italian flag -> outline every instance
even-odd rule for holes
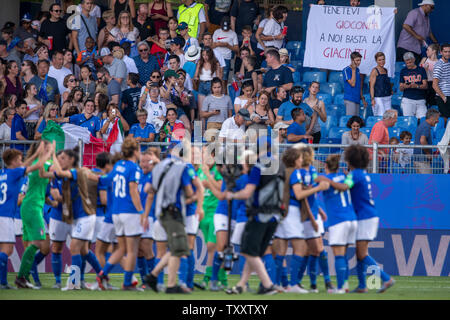
[[[78,144],[80,138],[83,142],[84,146],[83,155],[83,166],[91,168],[95,167],[96,163],[95,159],[97,154],[103,152],[110,152],[110,147],[104,141],[93,136],[87,128],[71,124],[64,124],[61,126],[53,121],[49,120],[45,129],[42,134],[42,139],[52,142],[56,140],[56,151],[75,148]]]
[[[106,146],[108,149],[112,154],[121,152],[121,148],[123,141],[124,131],[123,126],[119,118],[116,118],[114,122],[110,124],[110,128],[108,137],[106,140]]]

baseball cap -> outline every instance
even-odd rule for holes
[[[164,73],[164,77],[166,80],[170,77],[174,77],[178,79],[180,76],[173,70],[170,69],[168,70]]]
[[[274,129],[275,130],[286,129],[290,126],[283,122],[279,122],[275,124]]]
[[[282,48],[279,50],[279,54],[282,55],[289,55],[288,50],[286,48]]]
[[[179,24],[177,29],[180,30],[184,30],[188,28],[188,24],[186,22],[182,22]]]
[[[111,53],[111,52],[109,48],[105,47],[101,49],[100,53],[100,57],[104,57],[112,54]]]
[[[21,20],[22,21],[27,21],[31,22],[31,15],[29,13],[25,13]]]
[[[175,44],[181,46],[183,45],[182,40],[178,37],[176,37],[170,41],[170,44]]]
[[[5,40],[1,39],[0,40],[0,45],[2,45],[7,46],[7,42]]]
[[[241,108],[238,112],[238,114],[244,118],[244,120],[248,121],[252,119],[250,119],[250,114],[248,110],[244,108]]]

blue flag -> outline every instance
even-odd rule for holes
[[[47,82],[48,76],[47,74],[39,90],[38,94],[38,98],[44,106],[45,105],[49,102],[47,101],[49,101],[47,93]]]

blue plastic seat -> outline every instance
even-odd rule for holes
[[[333,103],[332,102],[332,98],[331,94],[327,93],[318,92],[317,97],[318,99],[323,101],[325,105]]]
[[[321,82],[326,82],[326,76],[327,78],[326,72],[320,71],[308,71],[303,74],[303,78],[302,81],[305,82],[310,82],[314,81]]]
[[[400,135],[401,130],[402,132],[401,128],[395,127],[390,127],[389,129],[388,127],[389,135],[390,138],[395,137],[399,139]]]
[[[335,82],[340,83],[343,87],[344,83],[343,76],[342,72],[336,71],[332,71],[334,72],[330,72],[328,81],[331,83],[331,82]]]
[[[337,139],[341,140],[343,133],[347,131],[350,131],[350,129],[345,127],[331,127],[328,134],[328,138]]]
[[[295,69],[297,71],[301,74],[303,70],[303,61],[299,60],[290,60],[290,63]]]
[[[347,125],[348,120],[353,116],[349,115],[344,115],[346,116],[341,116],[339,120],[339,127],[346,127]]]
[[[433,144],[433,145],[437,145],[442,139],[444,135],[445,131],[445,128],[438,128],[438,129],[432,132]]]
[[[335,95],[333,103],[339,105],[344,105],[344,94],[343,93]]]
[[[371,131],[372,131],[372,127],[362,127],[364,128],[360,128],[360,132],[364,133],[369,139],[370,135]]]
[[[378,121],[382,120],[382,116],[370,116],[372,117],[368,117],[366,121],[366,127],[373,127]]]
[[[399,118],[401,116],[403,116],[403,112],[400,106],[396,105],[392,105],[392,109],[393,109],[397,110]]]
[[[397,74],[397,71],[394,75],[394,76],[395,77],[390,79],[393,84],[393,91],[396,93],[401,93],[403,92],[399,91],[400,78],[400,73],[398,72]]]
[[[343,92],[343,89],[340,83],[338,82],[329,82],[325,83],[322,83],[320,86],[320,90],[321,92],[330,94],[333,97],[337,95],[335,94],[339,94]]]
[[[439,121],[436,125],[436,126],[432,128],[432,131],[435,132],[439,130],[444,128],[444,119],[445,118],[441,117],[440,116]]]
[[[414,125],[417,127],[417,118],[413,116],[399,116],[397,120],[396,127],[403,128],[408,128]]]
[[[301,57],[301,50],[303,46],[303,45],[302,41],[288,41],[286,45],[286,49],[287,49],[290,55],[291,60],[302,60]]]
[[[333,115],[328,114],[327,116],[327,120],[324,122],[319,118],[318,120],[321,127],[321,134],[323,137],[327,137],[328,135],[328,133],[331,127],[333,127],[337,126],[337,117],[336,117]]]
[[[395,65],[395,73],[400,73],[401,70],[406,67],[406,66],[405,62],[396,62]]]
[[[399,94],[397,93],[392,96],[392,105],[399,106],[401,106],[402,94]]]
[[[237,91],[236,92],[231,84],[228,84],[227,87],[228,89],[228,93],[230,97],[233,104],[234,106],[234,101],[236,97],[240,95],[240,89]]]
[[[342,106],[333,104],[331,105],[325,105],[327,115],[331,115],[338,119],[342,116],[345,115],[345,107],[343,108]]]
[[[301,80],[301,76],[300,72],[296,71],[292,74],[294,83],[302,81]]]

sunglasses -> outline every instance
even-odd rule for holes
[[[158,76],[153,76],[152,74],[151,78],[161,78],[161,76],[157,75]]]
[[[75,82],[77,80],[73,79],[69,79],[69,82]]]
[[[57,111],[58,109],[53,108],[51,109],[49,110],[51,111]]]
[[[140,49],[139,52],[148,52],[148,49]]]

